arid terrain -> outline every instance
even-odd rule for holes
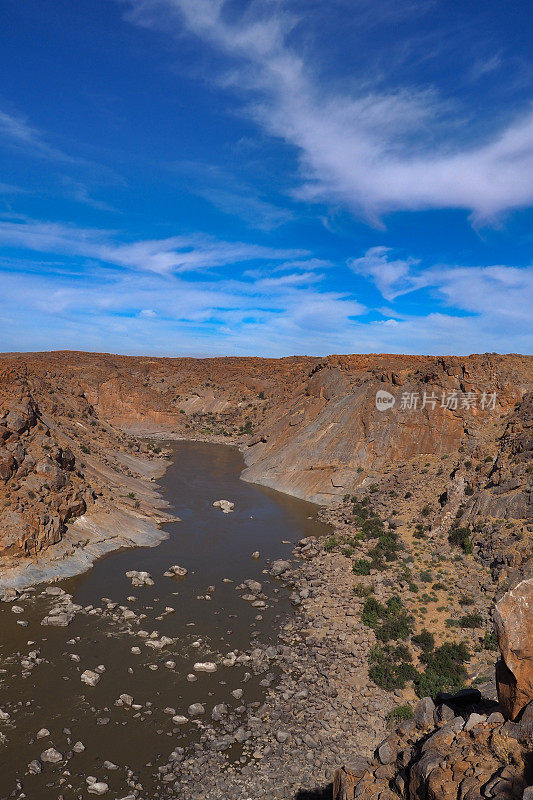
[[[465,800],[529,798],[533,710],[533,617],[530,604],[533,569],[533,358],[491,354],[456,357],[354,355],[271,360],[258,358],[174,359],[57,352],[0,356],[0,588],[11,603],[26,585],[83,571],[101,554],[127,545],[156,544],[163,536],[157,525],[171,517],[155,482],[168,465],[165,440],[195,439],[239,445],[246,462],[243,478],[316,503],[332,529],[330,538],[302,540],[294,551],[295,561],[278,575],[289,587],[297,616],[282,629],[276,659],[282,676],[247,725],[254,736],[244,742],[245,763],[229,764],[217,729],[204,731],[205,753],[200,760],[181,753],[161,769],[167,797],[292,797],[299,787],[320,791],[333,781],[336,798]],[[230,744],[243,722],[229,715],[221,723]],[[395,401],[382,410],[376,406],[376,393],[388,393]],[[503,657],[498,668],[499,706],[494,675],[498,643]],[[437,695],[445,685],[452,693],[470,686],[463,696]],[[493,632],[494,607],[500,600],[497,632]],[[388,738],[372,762],[373,749],[386,734]],[[519,600],[508,592],[518,585]]]

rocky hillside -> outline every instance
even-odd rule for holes
[[[432,509],[428,520],[435,526],[451,526],[460,509],[461,527],[468,528],[481,557],[499,574],[519,576],[530,558],[528,521],[531,517],[531,480],[532,360],[522,356],[487,355],[445,358],[389,355],[333,356],[320,360],[301,356],[277,360],[252,358],[168,359],[61,352],[33,354],[6,354],[0,358],[0,506],[2,510],[0,554],[29,556],[57,542],[67,533],[69,521],[89,510],[120,502],[131,513],[148,511],[149,502],[139,501],[135,489],[124,491],[124,474],[142,476],[145,462],[158,456],[157,437],[203,438],[239,443],[246,461],[243,477],[323,504],[336,504],[347,493],[398,483],[407,470],[421,478],[421,489]],[[377,391],[391,394],[396,404],[384,411],[376,408]],[[153,437],[141,445],[135,434]],[[444,456],[454,460],[453,470],[443,460]]]
[[[167,517],[159,509],[163,504],[149,479],[164,468],[160,447],[156,452],[145,444],[133,444],[124,433],[100,417],[77,381],[54,374],[33,373],[26,364],[10,359],[0,365],[0,562],[4,567],[19,559],[39,562],[42,552],[68,542],[73,550],[91,537],[97,540],[100,532],[97,520],[113,514],[114,524],[120,526],[122,512],[124,521],[133,531],[149,521],[161,521]],[[88,511],[94,516],[93,524],[84,530],[73,523]],[[58,556],[63,558],[66,550],[58,548]]]
[[[334,773],[333,800],[398,800],[480,800],[485,797],[500,800],[531,800],[533,796],[533,655],[533,578],[521,583],[501,599],[496,608],[495,615],[501,657],[496,670],[499,703],[472,687],[453,694],[439,692],[435,702],[428,696],[421,700],[410,718],[403,721],[378,745],[373,759],[357,758]]]

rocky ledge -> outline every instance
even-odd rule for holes
[[[483,701],[478,691],[467,691],[443,698],[436,704],[429,698],[422,699],[416,708],[413,719],[404,722],[380,743],[372,760],[356,759],[334,773],[333,800],[399,800],[482,800],[490,798],[497,800],[532,800],[533,792],[530,757],[533,744],[533,702],[526,709],[519,724],[506,722],[496,703]]]

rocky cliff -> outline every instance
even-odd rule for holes
[[[494,354],[447,358],[383,355],[330,356],[324,359],[297,357],[276,360],[255,358],[175,359],[60,352],[31,354],[6,354],[1,357],[0,420],[0,554],[32,555],[64,538],[69,522],[89,508],[98,508],[119,498],[129,511],[139,511],[123,489],[123,474],[142,476],[142,462],[134,458],[153,459],[159,448],[154,439],[141,445],[134,435],[212,439],[240,444],[247,465],[242,477],[322,504],[335,504],[345,494],[385,482],[390,472],[421,459],[462,454],[462,474],[446,475],[438,483],[440,496],[456,494],[463,518],[477,538],[481,554],[497,572],[519,574],[530,557],[531,479],[532,359],[518,355],[500,356]],[[376,408],[377,391],[394,397],[394,407]]]

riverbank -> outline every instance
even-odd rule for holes
[[[168,511],[168,504],[161,493],[161,488],[156,481],[164,475],[171,462],[168,458],[162,457],[155,460],[144,459],[124,453],[115,453],[116,465],[112,472],[113,490],[119,496],[115,501],[111,499],[92,506],[89,511],[70,522],[61,540],[32,557],[0,558],[0,593],[12,589],[20,591],[31,585],[55,581],[81,574],[91,568],[98,559],[114,551],[127,547],[154,547],[169,536],[160,525],[180,519]]]
[[[197,443],[175,444],[176,455],[160,483],[170,511],[179,510],[181,520],[164,526],[170,535],[158,547],[126,548],[99,559],[91,570],[77,577],[23,592],[0,605],[0,685],[2,692],[0,731],[2,755],[9,767],[0,774],[0,797],[9,797],[20,782],[26,795],[54,800],[60,792],[86,796],[85,777],[96,776],[108,786],[109,797],[122,797],[142,784],[141,796],[157,797],[161,756],[177,746],[195,752],[213,717],[252,715],[277,679],[277,634],[281,621],[292,616],[288,594],[270,571],[272,563],[289,558],[292,546],[302,535],[327,536],[328,528],[316,520],[317,507],[239,480],[243,459],[234,448]],[[233,513],[225,514],[212,504],[223,497],[235,503]],[[132,584],[129,577],[139,574],[151,577],[144,585]],[[167,575],[173,564],[185,569],[184,577]],[[57,763],[47,762],[49,748],[56,750]],[[78,741],[86,748],[79,753]]]
[[[335,509],[323,510],[319,516],[332,527],[332,536],[327,539],[306,538],[294,548],[295,563],[280,576],[298,613],[281,628],[276,649],[255,645],[259,671],[280,671],[260,708],[249,709],[245,715],[231,714],[219,726],[207,724],[201,737],[202,749],[177,753],[160,769],[168,787],[164,796],[195,800],[207,797],[240,800],[251,797],[287,798],[326,797],[335,771],[341,764],[349,768],[359,756],[369,759],[392,725],[395,713],[412,713],[419,699],[411,681],[400,687],[380,688],[369,676],[372,648],[382,644],[363,613],[369,596],[384,608],[392,598],[399,597],[414,633],[430,628],[436,645],[466,641],[471,655],[466,667],[465,683],[482,687],[485,696],[494,702],[494,651],[482,645],[492,630],[491,609],[496,588],[489,571],[469,556],[459,558],[447,542],[438,540],[439,558],[435,557],[436,546],[413,540],[404,532],[401,559],[366,575],[354,575],[353,556],[367,557],[375,542],[359,542],[359,553],[346,544],[357,531],[348,505]],[[456,617],[455,628],[445,624],[443,611]],[[424,669],[415,654],[414,666]],[[467,594],[476,590],[476,598]]]
[[[160,769],[166,782],[160,788],[169,798],[177,796],[186,800],[214,799],[243,800],[250,797],[286,798],[323,796],[311,793],[326,791],[337,765],[351,762],[355,753],[370,756],[387,729],[386,714],[399,702],[397,697],[378,688],[368,678],[367,657],[375,637],[360,621],[361,601],[354,598],[351,571],[345,558],[325,551],[321,540],[311,537],[296,545],[294,564],[279,578],[288,588],[297,613],[282,626],[276,648],[254,644],[259,673],[278,671],[278,679],[270,689],[260,707],[248,709],[245,715],[231,714],[219,726],[207,725],[201,738],[203,749],[176,755]]]

